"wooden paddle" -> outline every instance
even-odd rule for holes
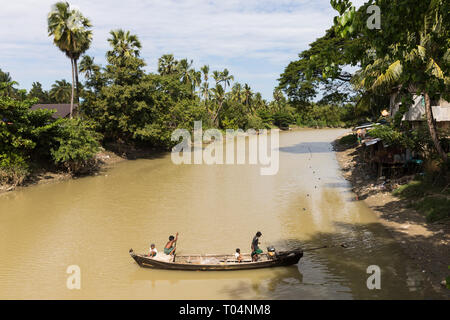
[[[327,246],[327,245],[320,247],[305,249],[304,248],[303,252],[310,251],[312,251],[321,249],[326,248],[331,248],[341,246],[339,247],[347,248],[348,246],[348,245],[344,243],[340,243],[342,244],[331,246]]]

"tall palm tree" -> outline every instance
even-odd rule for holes
[[[72,95],[72,85],[69,83],[64,79],[62,80],[57,80],[51,87],[51,89],[49,93],[50,97],[54,103],[66,103],[71,99]]]
[[[214,98],[217,104],[217,107],[213,115],[213,122],[217,128],[219,124],[219,115],[222,108],[225,97],[225,92],[223,88],[219,83],[215,88],[212,89],[213,95],[214,93]]]
[[[243,89],[243,96],[244,102],[247,108],[250,113],[253,113],[253,111],[251,107],[251,99],[253,95],[253,93],[251,90],[250,86],[246,83],[245,82]]]
[[[205,105],[209,97],[209,81],[208,83],[209,77],[209,67],[208,65],[204,65],[201,69],[201,71],[203,75],[203,79],[204,81],[201,88],[201,93],[204,99],[205,103]]]
[[[177,65],[177,69],[180,75],[180,81],[186,84],[191,84],[193,80],[192,77],[192,72],[191,66],[192,68],[193,60],[189,61],[186,59],[181,59],[178,63]]]
[[[72,72],[72,88],[70,114],[70,118],[72,118],[75,92],[75,82],[76,84],[77,95],[76,98],[78,102],[78,92],[78,65],[77,61],[82,54],[87,51],[92,40],[92,32],[90,29],[92,26],[89,20],[82,15],[80,11],[74,9],[70,9],[70,5],[66,2],[58,2],[53,5],[47,19],[48,25],[48,32],[49,36],[53,36],[53,43],[71,60]]]
[[[111,63],[115,63],[119,62],[121,58],[139,57],[140,53],[140,49],[142,48],[141,44],[137,36],[130,33],[130,31],[125,31],[122,29],[118,29],[116,30],[111,30],[110,33],[111,37],[107,39],[112,48],[112,50],[107,51],[107,58]]]
[[[242,101],[242,86],[240,83],[236,82],[233,86],[232,88],[231,95],[231,99],[232,101],[241,103]]]
[[[217,86],[221,81],[221,72],[216,70],[215,71],[214,70],[212,74],[214,81],[215,79],[216,85]]]
[[[177,70],[178,61],[174,59],[174,58],[173,54],[165,54],[159,58],[158,61],[158,72],[162,75],[167,75],[174,74]]]
[[[224,84],[224,91],[226,91],[226,87],[227,85],[229,86],[231,81],[234,81],[234,76],[230,74],[229,73],[228,69],[224,69],[222,73],[221,71],[220,77],[220,81],[218,82],[223,82]]]

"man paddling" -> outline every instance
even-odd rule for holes
[[[263,234],[259,231],[258,231],[252,241],[251,248],[251,252],[252,261],[256,261],[260,258],[259,257],[258,255],[263,253],[263,252],[259,247],[259,239],[262,235]]]
[[[169,238],[169,240],[167,243],[164,248],[164,253],[167,255],[174,255],[176,250],[176,244],[178,237],[178,233],[177,231],[175,238],[172,234]]]

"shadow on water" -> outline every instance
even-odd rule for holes
[[[328,142],[303,142],[292,146],[284,147],[280,147],[279,150],[281,152],[291,153],[298,154],[319,153],[330,153],[332,152],[332,148],[330,143]]]
[[[259,297],[267,299],[395,299],[438,299],[443,297],[433,289],[421,271],[419,266],[404,255],[400,248],[383,226],[378,223],[360,224],[353,224],[338,222],[336,226],[337,231],[332,233],[320,232],[315,234],[307,243],[296,239],[285,239],[273,243],[278,250],[300,248],[305,249],[304,256],[297,267],[301,270],[300,277],[287,276],[282,274],[274,275],[268,279],[248,283],[242,282],[237,285],[225,289],[232,298],[241,299],[251,292]],[[367,273],[367,268],[372,265],[379,266],[381,271],[381,289],[368,290],[367,281],[372,273]],[[320,247],[325,245],[329,248],[312,251],[308,251],[308,248]]]

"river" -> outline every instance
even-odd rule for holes
[[[342,178],[330,143],[346,131],[341,129],[303,130],[280,133],[280,162],[278,174],[270,176],[260,175],[259,165],[174,165],[169,154],[162,154],[149,159],[123,161],[98,175],[57,183],[34,186],[0,195],[0,299],[294,299],[416,299],[433,298],[433,292],[423,278],[421,271],[411,263],[385,229],[378,223],[375,215],[363,202],[355,201],[349,183]],[[263,232],[262,247],[273,245],[278,249],[319,246],[325,244],[337,247],[307,252],[297,266],[247,271],[215,272],[195,272],[140,269],[127,252],[131,247],[137,252],[147,251],[151,241],[161,251],[170,234],[180,233],[177,253],[233,253],[238,246],[244,252],[249,252],[251,240],[257,230]],[[65,272],[70,265],[78,265],[81,271],[81,290],[69,290],[65,284],[69,275]],[[367,283],[367,267],[376,264],[381,270],[381,289],[368,290]],[[347,248],[340,247],[339,243],[347,243]]]

